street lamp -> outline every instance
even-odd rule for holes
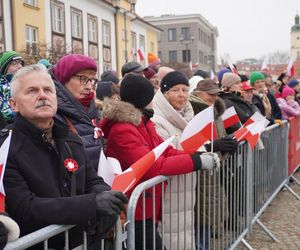
[[[188,45],[193,43],[194,39],[195,39],[193,35],[190,35],[187,40],[187,36],[186,38],[182,32],[179,37],[179,40],[181,44],[185,45],[185,49],[187,54],[187,62],[188,64],[191,59],[191,53],[188,53],[189,49],[188,51]]]

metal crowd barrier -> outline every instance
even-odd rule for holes
[[[23,250],[36,245],[43,242],[43,250],[51,249],[48,245],[49,240],[53,237],[58,235],[64,233],[65,246],[63,250],[67,250],[71,249],[69,245],[69,230],[75,227],[72,225],[51,225],[34,232],[24,236],[15,241],[8,243],[4,249],[5,250]],[[122,230],[122,225],[119,219],[115,227],[115,235],[113,239],[113,250],[122,250],[122,244],[127,237],[127,233]],[[76,250],[88,250],[87,241],[87,234],[83,231],[83,244],[73,249]],[[104,239],[99,239],[102,250],[106,249],[106,244]]]
[[[113,242],[113,249],[118,250],[126,248],[130,250],[150,249],[183,250],[194,249],[198,250],[215,249],[233,249],[242,242],[247,249],[253,249],[244,238],[251,230],[255,222],[274,240],[278,240],[259,219],[260,216],[283,186],[288,187],[288,137],[289,125],[286,121],[283,126],[274,125],[268,128],[260,137],[265,149],[260,150],[256,149],[252,151],[246,142],[241,143],[235,154],[223,160],[220,169],[208,172],[195,172],[190,174],[170,177],[158,176],[140,184],[135,188],[130,198],[127,210],[127,221],[123,230],[120,219],[116,226]],[[73,226],[65,226],[51,225],[21,238],[8,244],[4,250],[19,249],[24,249],[37,244],[43,242],[44,249],[48,249],[48,242],[51,237],[63,233],[65,237],[65,250],[69,249],[68,243],[69,231]],[[87,249],[87,237],[84,232],[84,240],[82,246],[76,249]],[[137,208],[142,215],[142,221],[135,221]],[[105,241],[101,240],[101,249],[105,249]],[[160,192],[161,198],[157,199]]]
[[[220,169],[209,172],[200,172],[192,174],[171,177],[159,176],[138,185],[131,195],[127,211],[127,218],[129,222],[127,226],[128,239],[127,244],[129,250],[140,249],[198,249],[234,249],[239,243],[243,243],[248,249],[253,249],[244,238],[251,230],[253,224],[257,223],[273,240],[277,239],[258,218],[276,195],[287,182],[288,178],[287,172],[288,166],[288,125],[286,121],[282,126],[274,125],[266,129],[260,138],[265,148],[260,150],[256,149],[252,151],[246,143],[241,143],[236,153],[223,161]],[[136,209],[142,210],[142,220],[137,223],[136,219]],[[157,190],[161,190],[161,199],[157,200]],[[152,198],[153,203],[149,206],[146,199]],[[160,202],[162,207],[154,209]],[[193,214],[188,210],[193,207]]]

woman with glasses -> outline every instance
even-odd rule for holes
[[[94,138],[95,127],[98,122],[98,113],[95,107],[94,97],[95,95],[95,90],[98,80],[96,79],[97,67],[96,62],[91,58],[83,55],[75,54],[71,54],[61,58],[50,72],[55,83],[57,94],[58,107],[57,116],[67,124],[72,131],[78,134],[81,138],[85,147],[86,152],[95,169],[96,169],[97,171],[101,145],[99,138]]]

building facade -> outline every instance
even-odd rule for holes
[[[291,55],[293,59],[300,60],[300,28],[299,17],[298,13],[295,17],[295,24],[292,26],[291,31]]]
[[[190,14],[186,15],[163,15],[159,17],[145,17],[145,20],[160,28],[162,31],[158,39],[158,54],[162,61],[167,64],[180,63],[184,63],[188,64],[191,62],[200,68],[208,71],[212,69],[215,70],[217,65],[217,43],[218,31],[216,27],[212,25],[203,17],[199,14]]]
[[[24,0],[0,0],[0,51],[9,50],[24,51],[29,54],[35,55],[41,47],[47,50],[47,58],[51,58],[54,63],[62,56],[68,53],[78,53],[87,55],[94,58],[98,64],[99,70],[99,74],[108,69],[120,70],[124,63],[131,60],[140,60],[137,56],[137,51],[140,47],[146,52],[151,51],[157,54],[157,33],[159,29],[148,23],[138,16],[135,12],[135,8],[136,0]],[[144,64],[148,63],[144,60],[140,61]]]

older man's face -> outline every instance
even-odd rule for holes
[[[55,114],[57,110],[57,102],[55,88],[52,80],[49,74],[45,72],[34,72],[26,75],[20,78],[15,96],[11,99],[10,103],[15,112],[19,112],[21,115],[34,124],[50,120]]]

